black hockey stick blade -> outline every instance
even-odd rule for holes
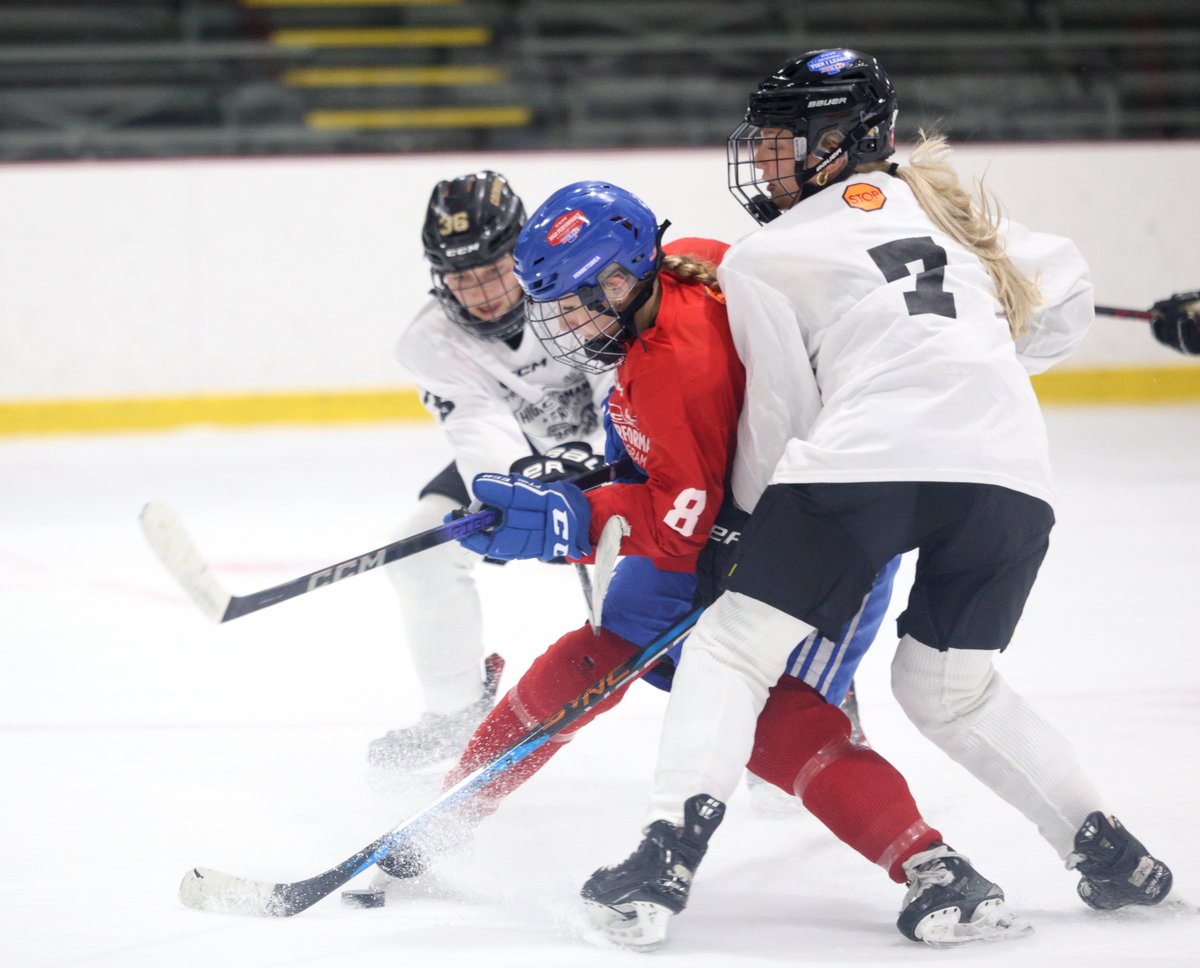
[[[181,903],[193,909],[268,917],[288,917],[303,911],[339,889],[351,879],[403,847],[437,823],[451,819],[456,807],[466,802],[506,770],[519,763],[600,702],[634,681],[692,629],[702,610],[693,610],[616,668],[558,710],[500,754],[441,794],[434,802],[337,865],[314,877],[290,883],[269,882],[243,878],[206,868],[194,868],[185,874],[178,890]]]
[[[214,622],[223,623],[433,547],[486,529],[498,522],[499,514],[491,509],[480,510],[416,535],[408,537],[272,587],[240,596],[233,595],[224,589],[200,554],[172,509],[154,501],[145,506],[140,515],[142,530],[159,560],[204,614]]]
[[[153,501],[144,507],[139,517],[142,529],[156,556],[203,613],[216,623],[226,622],[445,543],[485,530],[499,522],[499,513],[487,508],[466,513],[452,521],[266,589],[239,596],[230,594],[216,578],[174,512],[164,504]],[[580,488],[589,489],[613,479],[614,466],[604,465],[571,480]]]

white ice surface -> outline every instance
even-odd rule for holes
[[[154,560],[137,527],[137,511],[151,498],[174,506],[222,580],[235,594],[261,588],[387,543],[421,484],[448,458],[434,429],[375,427],[0,440],[0,965],[21,968],[452,966],[667,966],[936,964],[1200,964],[1200,917],[1167,910],[1098,915],[1077,901],[1074,880],[1033,828],[915,733],[893,703],[886,683],[895,627],[889,621],[858,677],[864,719],[874,744],[905,772],[927,818],[1005,890],[1037,929],[1031,940],[948,953],[906,942],[893,927],[902,890],[807,817],[763,817],[740,790],[666,947],[650,956],[593,948],[579,938],[576,891],[593,867],[624,857],[635,845],[652,768],[663,693],[638,685],[620,709],[591,727],[480,830],[474,845],[426,887],[377,911],[344,909],[336,895],[291,920],[260,920],[188,911],[174,896],[181,874],[194,864],[271,880],[304,879],[338,863],[422,804],[432,788],[384,791],[368,783],[363,757],[370,738],[416,717],[419,708],[390,587],[382,574],[368,574],[218,627],[204,619]],[[1060,496],[1053,546],[1012,648],[999,660],[1005,676],[1068,734],[1112,810],[1176,870],[1176,896],[1199,902],[1200,838],[1200,638],[1196,631],[1200,537],[1200,407],[1052,411],[1048,414]],[[572,570],[520,564],[480,569],[491,644],[508,659],[507,686],[554,637],[584,620]]]

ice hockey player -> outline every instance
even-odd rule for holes
[[[890,163],[897,96],[876,59],[851,49],[813,51],[782,65],[751,93],[745,122],[729,138],[729,187],[762,227],[731,248],[718,271],[735,343],[749,375],[732,476],[733,497],[742,505],[761,490],[723,594],[699,619],[674,677],[644,840],[627,860],[594,873],[583,896],[609,907],[611,932],[618,939],[631,918],[662,918],[681,909],[709,835],[757,740],[760,714],[797,640],[839,627],[855,612],[881,566],[901,552],[920,551],[892,669],[893,692],[908,716],[925,735],[1033,822],[1067,866],[1079,873],[1079,896],[1095,909],[1160,903],[1172,886],[1171,872],[1112,816],[1065,741],[995,670],[992,659],[1008,645],[1047,547],[1054,520],[1045,428],[1028,377],[1069,354],[1094,318],[1088,270],[1072,243],[1009,224],[1001,235],[988,204],[962,189],[939,139],[921,142],[905,166]],[[932,895],[940,932],[964,929],[989,889],[949,847],[940,846],[905,863],[912,903]]]
[[[662,228],[641,199],[609,183],[584,182],[557,191],[530,219],[517,243],[517,275],[530,297],[527,311],[531,328],[558,359],[586,371],[615,370],[614,391],[607,405],[607,459],[637,468],[623,481],[584,494],[569,483],[545,483],[514,475],[484,474],[473,482],[478,500],[504,512],[504,521],[489,533],[464,539],[478,553],[500,558],[586,558],[608,524],[617,521],[625,534],[622,559],[605,596],[598,633],[585,624],[556,641],[502,699],[477,731],[447,785],[477,768],[629,657],[642,643],[691,610],[700,551],[723,546],[708,540],[722,504],[747,377],[734,349],[722,296],[715,285],[714,268],[727,246],[705,239],[683,239],[659,248]],[[886,562],[853,616],[830,635],[801,635],[772,687],[744,762],[757,775],[798,799],[840,838],[901,883],[913,865],[952,870],[978,887],[970,899],[971,930],[980,935],[1024,927],[1004,906],[1002,891],[942,845],[941,834],[924,821],[902,776],[875,751],[850,742],[850,723],[837,705],[884,615],[895,564]],[[688,893],[683,874],[656,883],[649,896],[622,900],[614,923],[606,885],[597,893],[596,914],[621,942],[642,948],[662,942],[667,912],[680,910]],[[670,870],[693,868],[725,807],[715,800],[697,797],[689,805],[688,834],[660,825],[650,831],[651,852],[666,850]],[[619,702],[620,691],[499,778],[472,807],[476,821],[553,756],[587,721]],[[937,885],[937,875],[906,903],[900,926],[913,939],[937,940],[946,905]],[[410,850],[379,864],[387,874],[403,877],[419,873],[425,861]],[[674,665],[649,677],[661,686]],[[715,741],[703,728],[694,742]]]
[[[576,440],[600,445],[599,408],[610,386],[609,376],[584,374],[553,359],[527,330],[521,289],[513,274],[513,248],[525,219],[524,205],[501,174],[484,170],[437,183],[430,197],[421,238],[432,276],[432,298],[406,328],[395,353],[413,376],[424,403],[450,443],[454,460],[426,484],[400,532],[411,535],[439,525],[448,511],[471,504],[465,481],[484,471],[507,471],[514,461]],[[369,744],[368,762],[378,768],[409,771],[458,755],[493,703],[500,663],[494,656],[484,665],[483,619],[473,571],[478,557],[451,543],[395,563],[387,570],[399,595],[406,636],[427,709],[414,725],[392,730]]]

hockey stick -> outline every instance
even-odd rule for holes
[[[1097,315],[1104,315],[1122,318],[1126,318],[1144,320],[1149,320],[1153,314],[1149,311],[1142,311],[1115,307],[1101,306],[1095,306],[1094,310]]]
[[[1125,308],[1106,306],[1094,306],[1095,314],[1149,321],[1155,317],[1157,311],[1182,310],[1194,316],[1200,313],[1200,289],[1182,292],[1177,292],[1167,299],[1157,301],[1150,310],[1136,310]]]
[[[694,609],[647,645],[528,732],[504,752],[442,793],[434,802],[326,872],[297,882],[279,883],[242,878],[205,868],[196,868],[186,873],[179,887],[179,898],[185,906],[199,910],[228,912],[268,917],[288,917],[307,909],[379,861],[412,843],[415,838],[510,768],[519,763],[600,702],[637,678],[692,628],[702,609]]]
[[[151,502],[144,507],[139,517],[143,532],[160,561],[205,615],[218,624],[229,621],[439,545],[485,530],[498,522],[499,514],[491,508],[470,512],[452,521],[269,588],[240,596],[229,594],[216,578],[174,512],[161,503]],[[587,489],[612,480],[613,467],[604,465],[571,480],[576,486]]]

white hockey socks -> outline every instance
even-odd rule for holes
[[[951,649],[942,653],[906,635],[901,641],[892,664],[892,691],[911,721],[929,739],[1030,820],[1064,860],[1074,848],[1074,835],[1089,813],[1100,808],[1100,797],[1082,770],[1068,742],[1003,681],[992,665],[992,651]]]
[[[683,804],[691,797],[703,793],[727,803],[752,752],[756,723],[771,688],[783,673],[788,655],[813,629],[807,624],[768,605],[738,593],[726,592],[706,611],[684,645],[681,663],[675,674],[663,728],[654,789],[646,825],[663,818],[678,826],[683,822]]]
[[[428,712],[447,715],[463,709],[481,698],[483,643],[481,604],[473,573],[478,557],[452,541],[393,563],[386,570],[400,599],[404,627],[416,675],[423,691]],[[422,498],[401,529],[404,535],[416,534],[441,525],[445,515],[459,506],[453,499],[433,493]]]

